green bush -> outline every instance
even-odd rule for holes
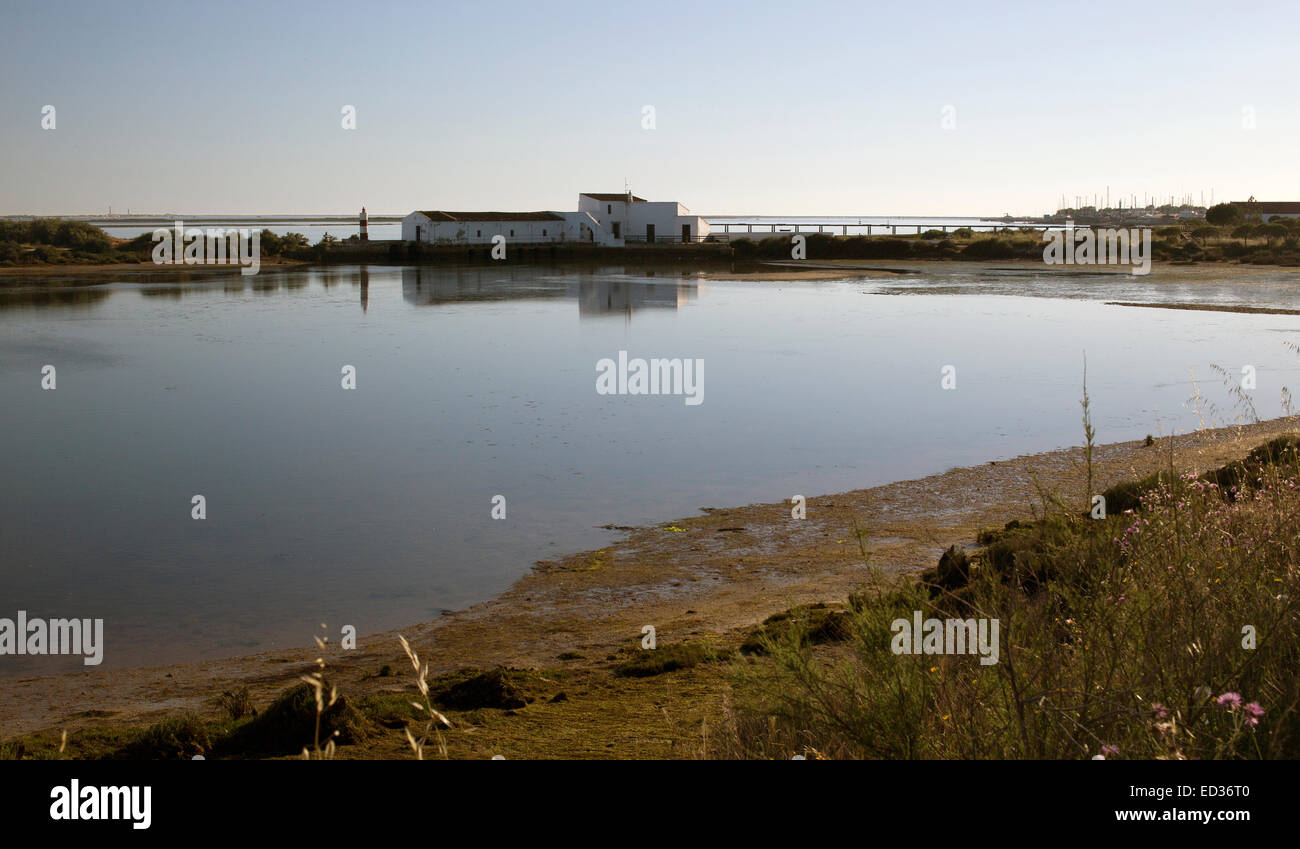
[[[219,755],[241,756],[297,754],[305,748],[312,748],[316,740],[317,715],[314,688],[305,683],[287,690],[262,712],[219,741],[216,748]],[[332,706],[327,706],[320,716],[319,742],[322,747],[332,738],[337,745],[356,743],[369,737],[369,721],[343,696],[339,696]],[[329,686],[324,692],[328,701]]]
[[[736,259],[752,259],[758,254],[758,245],[753,240],[746,238],[741,238],[729,241],[733,254]]]
[[[1219,226],[1230,225],[1242,221],[1243,215],[1240,208],[1230,203],[1221,203],[1210,207],[1206,212],[1205,219],[1208,224]]]
[[[1241,461],[1199,476],[1166,474],[1108,491],[1108,519],[1089,520],[1070,510],[980,535],[984,548],[972,554],[950,549],[927,580],[899,588],[880,570],[853,600],[853,640],[846,647],[818,648],[796,639],[773,642],[768,659],[738,667],[731,754],[777,758],[808,751],[835,758],[1033,759],[1180,759],[1297,758],[1300,749],[1300,543],[1292,526],[1300,508],[1300,442],[1291,435],[1260,446]],[[999,621],[998,663],[984,665],[973,655],[893,653],[893,621],[911,621],[916,610],[926,619],[981,618]],[[1128,514],[1114,512],[1129,497],[1146,493],[1138,509]],[[1245,646],[1242,625],[1254,627],[1254,642]]]
[[[631,658],[619,664],[614,671],[615,675],[623,677],[649,677],[681,669],[691,668],[700,664],[726,658],[728,654],[718,652],[709,645],[702,642],[668,644],[654,649],[636,649]]]
[[[146,760],[191,760],[195,755],[208,755],[213,747],[213,737],[208,727],[194,714],[187,713],[166,718],[148,727],[134,740],[123,747],[113,755],[113,759]]]
[[[1010,259],[1016,257],[1016,251],[1010,242],[994,237],[981,239],[972,242],[963,249],[961,255],[963,259],[981,260],[1002,259]]]

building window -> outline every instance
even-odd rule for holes
[[[544,237],[547,236],[547,231],[544,227],[543,231],[543,235]]]
[[[476,237],[481,237],[481,230],[477,230],[479,231],[476,231]]]
[[[514,237],[514,231],[512,228],[509,232],[510,237]]]
[[[612,214],[612,204],[607,204],[607,214]]]

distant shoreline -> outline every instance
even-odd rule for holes
[[[1294,309],[1244,306],[1203,304],[1171,303],[1144,303],[1107,301],[1107,305],[1127,307],[1204,311],[1274,315],[1300,315],[1300,310]]]
[[[721,282],[748,282],[823,281],[859,278],[886,278],[925,273],[952,273],[971,268],[1000,271],[1076,277],[1117,275],[1130,276],[1126,270],[1108,267],[1054,266],[1027,260],[956,260],[926,259],[871,261],[851,260],[772,261],[768,260],[734,261],[726,257],[677,259],[672,254],[658,255],[653,252],[603,253],[577,258],[522,257],[504,262],[510,267],[533,266],[541,268],[617,265],[700,273],[702,280]],[[234,277],[253,284],[258,275],[240,277],[240,266],[171,266],[143,263],[43,265],[0,267],[0,291],[25,287],[52,288],[92,287],[114,283],[182,283]],[[1158,282],[1232,282],[1250,286],[1249,276],[1272,273],[1298,273],[1290,266],[1216,262],[1192,263],[1153,263],[1152,275]],[[339,257],[324,261],[266,258],[261,263],[261,274],[353,265],[380,268],[413,267],[487,267],[495,261],[446,257],[374,261]],[[1106,301],[1114,306],[1275,315],[1298,315],[1300,310],[1261,306],[1150,302]]]

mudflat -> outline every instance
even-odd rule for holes
[[[1071,448],[968,467],[867,489],[807,497],[806,519],[792,518],[790,503],[702,508],[698,515],[659,525],[622,529],[627,537],[609,546],[543,562],[496,599],[400,630],[435,674],[466,667],[530,669],[546,683],[546,669],[564,668],[564,683],[542,684],[566,692],[518,713],[509,710],[489,728],[464,725],[446,732],[452,756],[504,750],[534,756],[669,756],[683,754],[671,726],[687,713],[697,724],[717,709],[726,675],[702,667],[640,683],[613,677],[615,663],[640,641],[644,625],[654,626],[659,647],[703,639],[734,642],[764,617],[798,604],[842,600],[862,582],[866,568],[853,525],[866,529],[866,554],[874,565],[905,575],[929,568],[949,545],[971,545],[979,529],[1041,514],[1045,497],[1055,493],[1084,505],[1085,470],[1083,448]],[[304,634],[304,648],[195,664],[122,670],[86,669],[64,675],[0,680],[0,736],[142,724],[181,711],[212,714],[219,693],[246,685],[255,703],[265,704],[290,687],[323,655],[331,682],[349,697],[414,693],[411,668],[394,632],[363,635],[349,652],[330,644],[322,654]],[[1292,417],[1251,425],[1202,430],[1191,434],[1099,446],[1093,455],[1096,488],[1143,476],[1161,467],[1198,472],[1242,456],[1261,442],[1300,427],[1300,418]],[[410,755],[396,733],[344,749],[351,757],[398,757]],[[663,733],[647,740],[645,722],[663,723]]]

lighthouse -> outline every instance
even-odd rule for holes
[[[368,217],[365,207],[363,207],[360,214],[359,224],[360,228],[360,233],[359,237],[361,242],[368,242]]]

